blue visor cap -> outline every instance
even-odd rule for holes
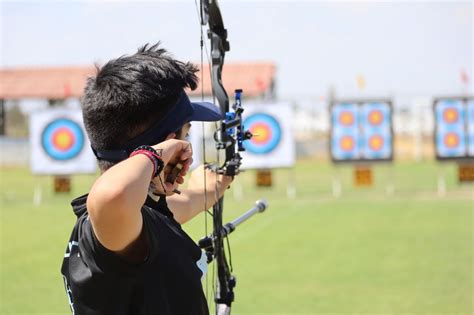
[[[165,117],[154,124],[148,130],[127,142],[122,148],[115,150],[98,150],[92,149],[96,157],[100,160],[105,160],[113,162],[118,162],[127,158],[134,149],[141,145],[154,145],[165,140],[169,134],[179,131],[187,122],[196,121],[216,121],[225,119],[219,107],[212,103],[206,102],[191,102],[183,90],[180,95],[176,105],[167,113]]]

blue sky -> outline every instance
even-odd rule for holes
[[[224,22],[228,30],[231,50],[227,55],[227,61],[274,61],[277,66],[277,93],[283,99],[316,99],[327,94],[329,86],[333,86],[339,96],[369,95],[398,96],[458,94],[466,89],[460,82],[460,72],[463,68],[470,77],[469,92],[474,94],[474,38],[473,27],[474,6],[472,1],[416,2],[339,2],[293,1],[220,1]],[[182,1],[1,1],[1,63],[3,67],[51,65],[87,65],[134,52],[138,46],[148,42],[162,41],[163,45],[179,59],[200,61],[199,37],[200,31],[194,0]],[[367,85],[362,92],[357,89],[356,78],[359,74],[364,76]]]

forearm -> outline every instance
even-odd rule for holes
[[[220,175],[217,177],[213,172],[206,181],[206,190],[204,184],[197,181],[191,181],[189,184],[187,189],[182,189],[181,194],[168,197],[168,204],[176,220],[181,224],[183,224],[190,220],[200,213],[212,207],[224,194],[230,183],[231,179]]]
[[[181,224],[183,224],[190,220],[200,213],[212,207],[217,201],[219,199],[216,195],[214,191],[210,192],[206,192],[206,194],[202,191],[198,190],[198,191],[190,189],[183,189],[181,195],[175,197],[176,199],[181,198],[182,202],[186,204],[186,206],[182,207],[177,211],[174,212],[175,219]]]

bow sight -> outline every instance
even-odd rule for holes
[[[241,103],[242,90],[238,88],[235,92],[235,102],[232,107],[233,111],[229,111],[225,113],[225,120],[221,122],[220,128],[216,130],[214,137],[216,144],[216,148],[219,150],[226,150],[226,160],[223,166],[219,168],[218,172],[229,176],[235,176],[240,172],[241,158],[239,152],[244,151],[243,141],[250,139],[252,135],[250,131],[244,129],[242,114],[244,109]]]

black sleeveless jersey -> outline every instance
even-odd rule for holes
[[[87,194],[71,202],[77,221],[72,232],[64,258],[61,270],[71,310],[75,315],[90,314],[138,315],[147,314],[209,314],[207,303],[202,287],[201,278],[206,268],[205,256],[193,240],[185,233],[168,208],[164,197],[158,203],[149,197],[142,208],[143,228],[148,241],[149,254],[144,262],[137,264],[130,263],[100,244],[93,231],[86,208]]]

